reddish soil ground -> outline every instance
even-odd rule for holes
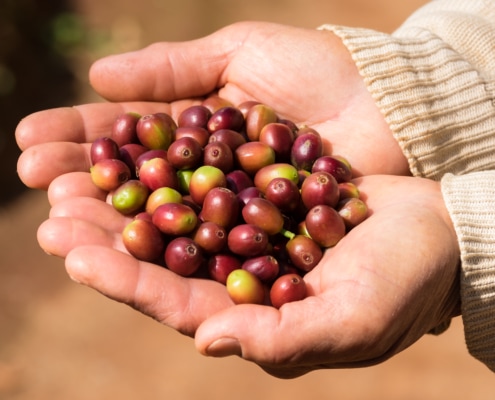
[[[47,216],[49,209],[44,192],[28,191],[0,208],[0,301],[0,400],[40,400],[69,399],[73,400],[200,399],[307,399],[454,400],[477,400],[493,398],[495,379],[488,369],[468,355],[464,345],[461,319],[456,319],[449,331],[439,337],[427,336],[409,349],[382,365],[356,370],[318,371],[294,380],[284,381],[268,376],[257,367],[237,358],[211,359],[198,355],[192,341],[121,304],[115,303],[89,289],[71,282],[65,273],[62,260],[45,255],[36,243],[36,228]],[[180,40],[194,38],[234,21],[250,19],[267,20],[312,28],[326,22],[363,26],[391,32],[413,10],[425,2],[420,0],[385,1],[349,0],[343,2],[336,0],[254,0],[247,2],[238,0],[126,1],[78,0],[74,6],[93,32],[104,32],[108,35],[99,47],[78,54],[71,68],[79,79],[76,94],[66,104],[97,100],[87,85],[86,74],[90,59],[109,52],[129,50],[159,40]]]

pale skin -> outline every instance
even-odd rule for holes
[[[457,239],[437,181],[410,177],[407,162],[342,43],[332,33],[263,23],[237,23],[204,38],[184,43],[158,43],[140,51],[106,58],[96,62],[89,73],[94,89],[112,102],[45,111],[26,117],[19,125],[15,135],[23,152],[18,163],[19,176],[28,186],[46,190],[52,207],[49,218],[38,229],[38,242],[48,253],[65,258],[67,272],[73,279],[102,293],[110,298],[127,304],[186,335],[193,337],[197,348],[202,354],[219,357],[235,354],[255,363],[274,376],[292,378],[320,368],[358,367],[379,363],[408,347],[429,331],[459,313],[458,267],[459,251]],[[176,116],[185,107],[215,91],[235,104],[254,99],[273,106],[279,115],[315,128],[324,136],[327,151],[347,157],[359,175],[355,181],[370,209],[370,217],[326,253],[319,265],[305,277],[311,296],[302,301],[284,305],[279,311],[269,306],[233,305],[222,285],[212,281],[178,277],[163,267],[138,261],[126,254],[119,235],[129,218],[121,215],[105,202],[105,194],[94,187],[89,178],[89,142],[106,134],[115,116],[125,110],[146,113],[161,110]]]

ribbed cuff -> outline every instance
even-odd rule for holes
[[[491,370],[495,371],[495,227],[493,223],[495,219],[495,171],[488,171],[459,176],[448,174],[441,180],[443,195],[448,209],[453,221],[460,244],[461,258],[461,309],[465,332],[465,338],[469,352],[475,357],[486,364]]]
[[[439,180],[447,172],[458,173],[486,169],[493,164],[492,152],[495,147],[495,136],[492,131],[495,124],[495,113],[492,98],[485,82],[477,71],[463,58],[439,37],[424,29],[416,28],[402,29],[400,37],[361,28],[353,28],[330,25],[323,25],[319,29],[329,30],[339,36],[350,52],[369,90],[383,114],[409,162],[410,169],[413,175]]]

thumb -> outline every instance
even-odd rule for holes
[[[197,348],[203,355],[217,357],[236,355],[257,364],[270,374],[282,378],[290,378],[302,375],[316,368],[323,368],[329,366],[331,362],[337,364],[344,359],[350,361],[347,339],[344,334],[343,324],[346,319],[333,303],[316,296],[310,296],[304,300],[286,304],[278,310],[272,307],[253,305],[239,305],[222,310],[202,323],[196,332],[195,341]]]
[[[188,97],[203,96],[213,91],[221,82],[221,78],[227,65],[232,52],[237,48],[241,36],[246,35],[248,29],[243,29],[241,24],[240,29],[225,28],[203,38],[182,42],[166,42],[154,43],[141,50],[105,57],[95,62],[90,69],[90,81],[94,89],[101,95],[111,101],[126,101],[130,100],[151,101],[163,101],[167,102]]]

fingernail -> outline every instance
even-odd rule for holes
[[[222,338],[218,339],[209,345],[206,350],[207,355],[215,357],[223,357],[235,355],[242,356],[242,349],[237,339],[231,338]]]
[[[74,282],[80,284],[82,284],[82,282],[70,274],[68,274],[69,278]]]

